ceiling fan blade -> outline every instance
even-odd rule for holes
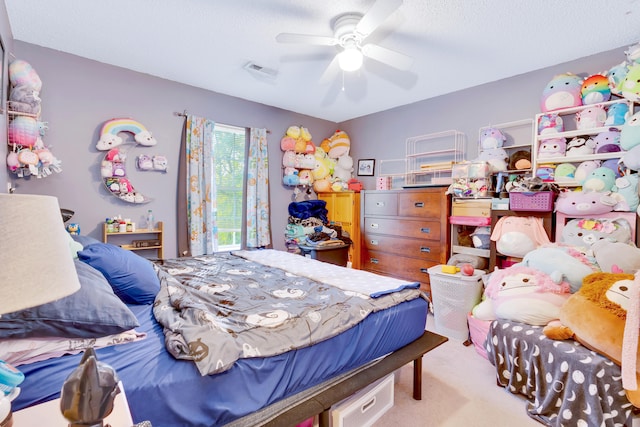
[[[281,33],[276,36],[276,41],[280,43],[298,43],[316,45],[320,45],[333,46],[337,45],[339,41],[333,37],[311,35],[291,33]]]
[[[337,76],[340,69],[338,62],[338,57],[336,54],[323,73],[319,80],[319,85],[324,85],[332,82]]]
[[[363,38],[368,36],[370,34],[380,25],[396,10],[402,5],[403,0],[377,0],[371,8],[362,18],[355,27],[355,32],[359,33]]]
[[[409,56],[399,52],[385,48],[381,46],[373,44],[367,44],[362,47],[362,52],[364,56],[386,64],[395,68],[405,71],[409,69],[413,63],[413,58]]]

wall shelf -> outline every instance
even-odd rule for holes
[[[117,245],[124,249],[132,251],[156,251],[157,258],[162,259],[164,258],[163,246],[163,222],[159,221],[156,229],[137,229],[136,231],[124,232],[107,232],[107,223],[103,223],[102,234],[102,241],[105,243],[122,242],[126,241],[129,243],[122,243]],[[139,247],[134,246],[133,240],[159,240],[160,244],[158,245]],[[130,238],[134,236],[140,236],[141,239]],[[124,238],[128,236],[128,240]],[[145,239],[145,234],[147,238]]]

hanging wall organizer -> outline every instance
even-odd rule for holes
[[[141,123],[129,118],[116,118],[106,121],[102,128],[99,141],[96,144],[96,148],[100,151],[107,151],[101,163],[101,176],[104,184],[111,194],[126,202],[133,203],[146,203],[152,200],[136,190],[127,177],[125,163],[126,163],[127,151],[122,147],[124,140],[118,135],[122,132],[129,133],[133,135],[135,141],[134,145],[153,146],[157,144],[156,140],[148,130]]]

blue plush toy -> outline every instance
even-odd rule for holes
[[[637,211],[640,202],[640,198],[638,192],[638,187],[639,179],[637,174],[632,174],[628,173],[616,179],[615,184],[612,190],[616,194],[620,196],[620,202],[614,206],[614,210],[619,211]]]
[[[625,124],[629,116],[629,107],[627,103],[617,103],[609,106],[607,110],[607,117],[605,121],[605,126],[619,126]]]
[[[639,112],[632,115],[626,122],[622,127],[620,131],[620,145],[622,149],[627,151],[640,144],[640,112]]]
[[[604,167],[599,167],[591,172],[582,184],[584,192],[585,191],[608,192],[612,190],[615,184],[616,177],[614,172],[610,168]]]

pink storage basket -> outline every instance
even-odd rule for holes
[[[509,195],[510,209],[514,211],[534,211],[549,212],[553,210],[553,206],[555,195],[555,193],[551,191],[541,191],[537,192],[510,192]]]

